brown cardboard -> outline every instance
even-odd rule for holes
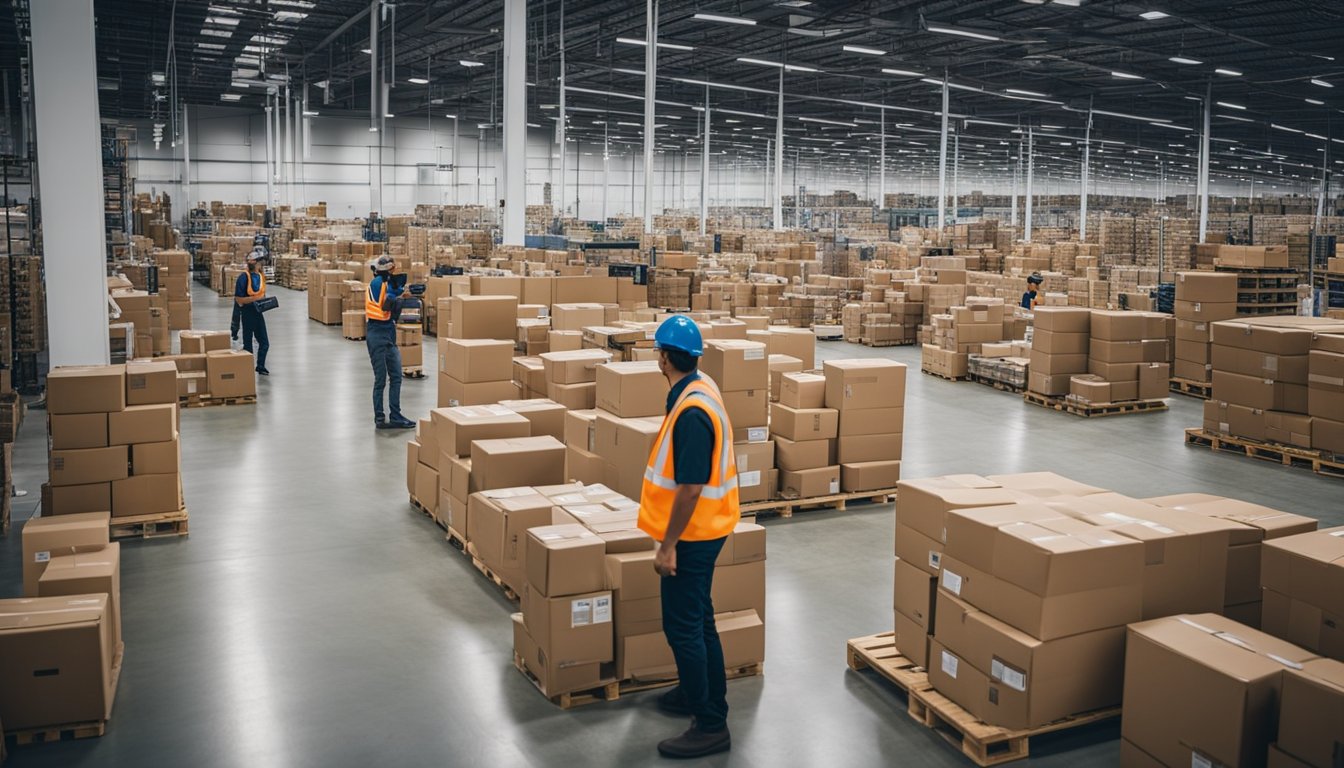
[[[39,580],[51,559],[61,556],[102,549],[109,543],[108,530],[110,516],[107,511],[30,518],[24,525],[22,535],[24,596],[37,597]]]
[[[759,560],[752,562],[716,566],[711,593],[712,602],[716,611],[727,611],[755,610],[761,618],[765,618],[765,583],[766,561]]]
[[[765,340],[769,354],[781,354],[790,356],[800,360],[804,370],[810,370],[816,367],[815,353],[816,347],[816,336],[811,330],[804,328],[790,328],[773,326],[766,331]]]
[[[756,523],[740,521],[735,527],[733,532],[728,536],[716,562],[716,566],[733,565],[766,560],[766,529]]]
[[[1034,332],[1031,347],[1033,351],[1038,351],[1048,355],[1075,355],[1088,353],[1091,339],[1089,333],[1074,333],[1058,332],[1039,329]]]
[[[47,409],[49,414],[64,414],[110,412],[122,410],[126,405],[125,365],[110,365],[106,366],[63,366],[49,372],[47,378]]]
[[[176,439],[178,408],[175,398],[170,404],[142,405],[129,406],[124,410],[108,414],[108,440],[110,446],[169,441]]]
[[[597,366],[611,361],[611,355],[608,351],[596,349],[583,349],[566,352],[554,351],[541,355],[548,384],[578,384],[596,381]]]
[[[1240,766],[1263,765],[1268,745],[1274,738],[1275,713],[1283,673],[1293,665],[1311,661],[1313,654],[1214,614],[1200,614],[1164,618],[1135,624],[1127,631],[1122,736],[1167,766],[1194,764],[1203,759],[1214,765]]]
[[[145,405],[177,402],[177,369],[174,363],[166,361],[151,361],[137,360],[126,363],[126,405]]]
[[[106,482],[67,486],[43,485],[43,514],[64,516],[74,514],[94,512],[111,512],[111,482]],[[45,497],[50,493],[50,501]]]
[[[129,452],[125,445],[115,445],[104,448],[65,450],[52,450],[49,455],[49,468],[50,482],[53,487],[115,481],[128,477]]]
[[[114,695],[112,670],[117,659],[107,620],[108,597],[97,595],[0,600],[0,657],[6,660],[0,667],[0,718],[6,729],[24,729],[104,720],[110,716]]]
[[[594,592],[606,588],[605,547],[602,540],[581,525],[549,525],[530,528],[527,532],[524,561],[530,591],[549,596]]]
[[[168,441],[149,443],[139,443],[131,446],[131,465],[130,474],[135,475],[176,473],[180,471],[180,442],[177,438]]]
[[[1218,370],[1259,378],[1304,385],[1308,385],[1309,355],[1280,355],[1259,350],[1243,349],[1214,343],[1211,347],[1211,364]]]
[[[723,650],[726,668],[740,668],[760,663],[764,660],[765,648],[765,630],[763,618],[752,611],[736,611],[715,614],[716,627]]]
[[[1258,624],[1261,630],[1325,657],[1344,660],[1344,615],[1329,612],[1312,603],[1266,588],[1262,592],[1261,611]]]
[[[461,382],[443,373],[438,373],[437,403],[439,407],[455,407],[459,406],[495,404],[502,400],[517,399],[520,394],[515,384],[510,380],[470,383]]]
[[[826,407],[841,410],[849,409],[858,410],[899,406],[905,404],[906,366],[902,363],[879,358],[861,358],[850,360],[828,360],[823,363],[823,372],[826,378]]]
[[[786,498],[808,498],[835,494],[839,492],[840,484],[840,467],[836,465],[826,467],[796,471],[781,471],[779,477],[781,494]]]
[[[1138,370],[1138,399],[1146,400],[1157,399],[1163,399],[1168,396],[1171,368],[1170,364],[1165,362],[1155,362],[1141,365]]]
[[[440,484],[439,473],[436,469],[425,464],[417,462],[413,470],[413,478],[412,497],[427,509],[430,514],[437,517],[441,513],[438,507],[438,501]]]
[[[448,334],[451,338],[464,339],[489,339],[512,340],[517,314],[518,300],[516,296],[488,296],[456,295],[449,298],[452,324]]]
[[[1310,416],[1294,413],[1288,413],[1277,411],[1265,411],[1266,427],[1266,437],[1267,441],[1288,445],[1293,445],[1305,448],[1311,448],[1311,443],[1314,419]]]
[[[1266,632],[1287,638],[1307,649],[1331,656],[1344,656],[1344,525],[1265,541],[1262,546],[1260,581],[1264,591],[1263,625]],[[1271,600],[1271,593],[1277,593],[1301,605],[1285,605],[1283,600]],[[1335,653],[1324,651],[1327,644]]]
[[[1079,373],[1088,370],[1088,356],[1084,354],[1046,354],[1033,349],[1030,356],[1030,369],[1032,373],[1049,376]]]
[[[1079,482],[1052,472],[1044,471],[994,475],[989,475],[985,479],[1003,488],[1041,498],[1047,498],[1059,496],[1079,497],[1108,492],[1105,489]]]
[[[108,425],[107,414],[100,412],[85,414],[50,414],[48,420],[50,439],[50,448],[58,450],[108,447]]]
[[[836,461],[840,463],[856,463],[880,461],[897,461],[901,459],[903,436],[899,433],[892,434],[853,435],[838,438],[836,442]]]
[[[257,392],[254,372],[255,364],[252,354],[244,351],[223,350],[209,352],[206,356],[208,391],[212,398],[229,398],[255,396]]]
[[[438,342],[439,371],[464,384],[492,382],[511,379],[513,371],[512,359],[514,347],[513,342],[486,338],[440,338]]]
[[[675,679],[677,675],[674,656],[663,632],[659,631],[623,636],[618,633],[616,640],[616,675],[623,680],[653,681]],[[621,609],[618,605],[618,618]]]
[[[900,460],[878,460],[871,461],[841,464],[841,492],[860,492],[890,489],[895,487],[900,478]]]
[[[763,389],[769,389],[769,370],[765,343],[733,339],[715,339],[705,343],[704,354],[700,362],[700,370],[718,384],[722,392]]]
[[[1012,523],[1055,520],[1065,516],[1065,512],[1042,503],[1024,502],[981,507],[951,509],[945,515],[946,545],[945,550],[949,556],[977,570],[987,573],[994,568],[995,544],[1000,526]]]
[[[122,642],[120,599],[120,543],[111,541],[104,549],[63,555],[52,559],[38,581],[38,597],[76,596],[94,594],[104,594],[108,596],[107,616],[111,647],[115,649],[120,647]]]
[[[895,553],[899,559],[935,577],[940,574],[943,549],[943,543],[927,536],[921,532],[903,525],[898,521],[895,531]]]
[[[546,655],[554,657],[562,666],[592,662],[614,661],[612,592],[606,591],[549,597],[534,589],[528,589],[523,599],[524,622],[528,632]]]
[[[833,463],[834,441],[822,439],[818,440],[794,441],[777,435],[775,442],[775,463],[778,468],[786,472],[790,472],[827,467]]]
[[[1212,399],[1204,402],[1203,415],[1203,428],[1208,431],[1239,436],[1264,441],[1267,437],[1267,419],[1264,410],[1223,402],[1218,399]]]
[[[440,449],[454,456],[467,456],[471,454],[471,443],[476,440],[483,440],[527,437],[531,435],[531,423],[526,417],[503,405],[484,405],[437,408],[431,411],[432,426]]]
[[[825,408],[825,377],[817,374],[798,372],[796,373],[786,373],[781,376],[779,399],[780,404],[798,410]]]
[[[477,491],[524,485],[549,485],[564,482],[565,449],[563,444],[551,436],[478,440],[471,445],[471,491]]]
[[[1238,279],[1236,274],[1209,272],[1181,272],[1176,274],[1175,297],[1178,301],[1203,302],[1219,302],[1236,303]]]
[[[1092,314],[1090,310],[1084,308],[1062,307],[1037,307],[1033,312],[1034,326],[1037,331],[1043,330],[1064,333],[1089,333]]]
[[[494,570],[503,580],[518,592],[525,584],[524,562],[526,546],[526,533],[530,528],[551,525],[553,503],[530,487],[487,490],[472,494],[468,501],[468,538],[477,556]]]
[[[951,475],[939,477],[903,480],[898,484],[896,515],[898,524],[912,528],[939,542],[946,541],[946,517],[949,510],[1016,503],[1021,497],[1002,488],[992,480],[974,475]]]
[[[721,392],[721,397],[726,410],[729,422],[733,429],[741,429],[767,426],[769,415],[769,386],[758,389]]]
[[[113,518],[129,516],[175,512],[183,508],[181,492],[180,474],[163,474],[138,475],[118,480],[112,482],[112,514]]]
[[[1033,392],[1055,396],[1069,394],[1071,373],[1055,374],[1045,374],[1031,369],[1028,374],[1028,389]]]
[[[861,411],[847,410],[839,412],[838,436],[842,438],[870,435],[893,434],[903,434],[905,410],[903,406],[899,407],[866,409]]]
[[[1344,454],[1344,422],[1320,417],[1314,417],[1312,427],[1312,448],[1331,452],[1335,454]]]
[[[1088,374],[1084,375],[1072,376],[1070,380],[1070,396],[1074,397],[1089,403],[1110,403],[1114,401],[1112,390],[1112,383],[1100,377]]]
[[[1215,367],[1213,373],[1213,397],[1225,402],[1261,410],[1274,410],[1306,413],[1307,409],[1307,386],[1287,383],[1261,378],[1242,375],[1220,370]]]
[[[898,558],[895,560],[893,604],[894,609],[931,634],[934,628],[934,601],[937,590],[937,578],[917,567]]]
[[[1283,674],[1277,737],[1277,748],[1308,766],[1327,766],[1338,762],[1344,751],[1344,732],[1339,725],[1344,722],[1344,663],[1333,659],[1319,659],[1305,662],[1300,669],[1288,669]]]
[[[667,378],[660,372],[658,362],[617,362],[598,365],[596,371],[596,407],[622,417],[646,417],[661,416],[665,413],[668,390]]]
[[[770,432],[775,435],[796,441],[815,440],[837,437],[839,422],[839,411],[829,408],[797,409],[781,403],[770,404],[769,414]]]
[[[535,398],[520,400],[501,400],[499,405],[523,416],[529,421],[531,436],[549,435],[559,440],[564,439],[564,419],[568,411],[561,405],[545,398]]]
[[[899,611],[894,611],[894,637],[897,650],[917,666],[927,667],[928,661],[929,642],[930,638],[925,628]]]

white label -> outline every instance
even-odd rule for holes
[[[944,569],[942,572],[942,586],[955,595],[960,595],[962,587],[963,580],[961,576],[949,570]]]
[[[757,471],[743,472],[738,475],[739,482],[739,486],[748,488],[760,485],[762,472],[758,470]]]
[[[593,624],[611,623],[612,618],[612,600],[610,596],[604,596],[594,599],[593,618]]]
[[[941,553],[930,549],[928,558],[929,566],[933,569],[938,571],[941,567]]]
[[[764,442],[768,437],[768,427],[758,427],[754,428],[748,428],[747,432],[748,438],[748,442]]]
[[[45,563],[50,561],[51,555],[50,551],[39,551],[34,554],[34,563]]]
[[[835,494],[839,492],[839,482],[838,478],[830,480],[829,485],[829,494]]]
[[[593,605],[593,600],[588,598],[573,600],[571,603],[571,628],[592,625],[594,616]]]
[[[1267,654],[1268,657],[1273,660],[1278,662],[1283,665],[1296,670],[1300,670],[1303,669],[1303,664],[1298,663],[1274,654]]]
[[[1021,692],[1026,692],[1026,677],[1024,673],[1007,666],[997,659],[993,659],[991,663],[991,677],[1002,682],[1005,686]]]
[[[1332,532],[1328,535],[1335,537],[1344,537],[1344,529],[1339,531]]]
[[[956,657],[944,650],[941,654],[941,668],[944,673],[955,679],[957,677],[959,661]]]
[[[187,390],[188,394],[195,394],[197,391],[197,382],[194,380],[187,380]]]
[[[765,355],[765,350],[762,346],[761,348],[751,347],[743,350],[743,360],[757,360],[764,359]]]
[[[1212,768],[1213,764],[1211,760],[1200,755],[1198,753],[1192,752],[1191,759],[1191,768]]]

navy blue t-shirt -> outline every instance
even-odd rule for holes
[[[369,298],[375,300],[378,298],[381,293],[383,284],[387,282],[387,297],[390,299],[396,299],[404,292],[404,286],[400,287],[396,286],[392,281],[381,275],[377,275],[371,281],[369,287]],[[390,324],[394,322],[392,320],[384,321],[370,320],[368,322],[384,322]]]
[[[693,407],[682,412],[673,426],[673,436],[674,480],[680,485],[703,485],[710,481],[712,454],[715,443],[714,425],[703,408]],[[695,372],[683,378],[669,391],[666,408],[669,413],[685,389],[691,382],[700,378],[699,372]]]
[[[240,274],[236,282],[235,289],[235,297],[241,297],[245,298],[249,295],[247,291],[247,280],[251,276],[252,290],[258,292],[261,288],[261,277],[260,273],[251,273],[245,272]]]

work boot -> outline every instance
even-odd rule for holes
[[[391,429],[395,428],[392,424],[387,421],[383,416],[379,415],[375,417],[375,427],[380,430]]]
[[[693,714],[687,703],[684,693],[679,686],[675,686],[661,695],[658,700],[658,708],[666,713],[679,716],[689,716]]]
[[[403,429],[413,429],[416,427],[416,423],[399,414],[392,416],[389,420],[390,425],[394,428]]]
[[[255,372],[260,375],[269,376],[269,371],[264,367],[258,367]]]
[[[731,737],[727,727],[712,732],[700,730],[698,722],[693,722],[692,726],[679,736],[658,743],[658,751],[664,757],[686,759],[703,757],[731,749]]]

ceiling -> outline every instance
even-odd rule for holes
[[[1008,173],[1027,124],[1036,136],[1037,173],[1076,178],[1090,108],[1094,178],[1188,179],[1195,169],[1203,99],[1211,87],[1214,178],[1317,178],[1328,146],[1330,166],[1344,165],[1344,117],[1344,5],[1337,0],[975,0],[852,2],[785,0],[665,2],[657,17],[659,46],[657,144],[661,151],[698,153],[700,110],[707,91],[713,115],[712,151],[758,166],[773,135],[782,62],[787,155],[858,173],[874,167],[884,123],[889,170],[936,176],[943,76],[951,83],[949,115],[960,138],[962,173]],[[306,89],[314,112],[368,116],[370,85],[370,2],[341,0],[95,0],[101,104],[104,117],[141,118],[166,115],[174,84],[179,102],[258,108],[267,82]],[[645,46],[617,40],[645,38],[645,4],[626,0],[533,0],[528,3],[528,122],[554,127],[563,46],[571,141],[633,148],[641,143]],[[393,83],[388,110],[397,115],[457,116],[464,131],[498,132],[503,0],[398,0],[382,7],[379,58]],[[0,16],[0,43],[14,39],[14,9],[6,5]],[[0,45],[0,67],[15,66],[18,46]],[[177,68],[167,68],[171,27]]]

